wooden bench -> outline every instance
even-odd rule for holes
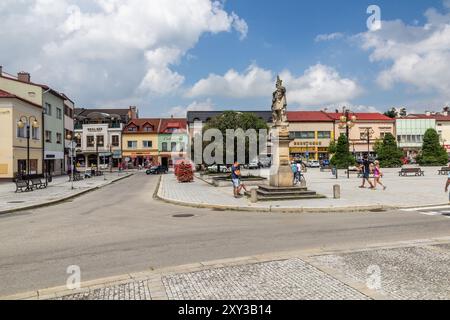
[[[30,188],[34,190],[35,188],[38,189],[43,189],[47,188],[48,184],[47,180],[46,179],[44,183],[40,178],[33,178],[35,179],[31,179],[31,183]]]
[[[32,191],[30,188],[28,180],[17,180],[15,182],[16,186],[16,190],[15,193],[21,192],[25,192]]]
[[[401,176],[405,177],[409,175],[422,176],[424,176],[424,171],[420,168],[402,168],[399,172],[399,176]]]
[[[441,175],[448,175],[450,171],[450,167],[442,167],[442,168],[438,170],[438,174]]]

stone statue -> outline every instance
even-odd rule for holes
[[[287,116],[287,109],[286,88],[282,85],[282,81],[278,75],[277,77],[276,90],[273,94],[273,102],[272,106],[273,118],[273,123],[276,125],[286,125],[288,121]]]

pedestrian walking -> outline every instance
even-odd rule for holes
[[[447,178],[447,180],[445,188],[445,192],[447,193],[450,185],[450,171]],[[449,194],[449,204],[450,202],[450,192]]]
[[[231,175],[233,186],[233,193],[235,198],[239,198],[243,196],[240,193],[243,188],[245,188],[246,187],[242,185],[240,180],[241,178],[240,164],[236,161],[235,161],[231,168]]]
[[[364,155],[364,157],[361,165],[360,168],[362,171],[363,178],[362,185],[361,184],[360,188],[365,188],[365,186],[366,180],[369,184],[371,189],[375,188],[370,180],[371,168],[372,167],[367,155]]]
[[[293,173],[293,184],[294,186],[297,185],[298,181],[298,167],[296,163],[294,162],[292,162],[291,165],[291,169]]]
[[[383,187],[383,190],[386,190],[387,187],[382,183],[381,179],[383,176],[383,174],[380,167],[380,163],[378,160],[374,162],[374,166],[373,170],[374,174],[374,179],[373,190],[375,190],[378,184]]]

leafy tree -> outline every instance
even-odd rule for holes
[[[393,119],[397,117],[398,114],[395,108],[393,108],[384,113],[384,115],[388,117],[393,118]]]
[[[424,135],[422,151],[420,153],[417,158],[418,164],[425,166],[443,166],[448,164],[448,156],[447,152],[444,147],[440,143],[439,136],[435,129],[428,129]]]
[[[222,132],[223,138],[223,146],[224,154],[223,163],[226,164],[226,154],[233,152],[235,161],[238,155],[237,148],[237,139],[235,137],[234,150],[227,150],[226,145],[226,130],[231,129],[236,130],[241,129],[245,132],[250,129],[256,130],[258,137],[258,144],[259,142],[259,129],[269,130],[266,122],[255,114],[246,112],[246,113],[231,111],[227,111],[213,118],[208,121],[203,128],[203,132],[210,129],[217,129]],[[245,154],[248,161],[255,160],[253,159],[249,159],[249,139],[246,137],[245,146]],[[205,141],[204,148],[210,143]]]
[[[395,138],[391,133],[387,133],[382,141],[378,139],[374,147],[374,151],[377,153],[380,164],[383,167],[398,167],[402,165],[401,159],[404,153],[398,147]]]
[[[334,156],[330,161],[331,165],[335,166],[339,169],[343,169],[348,167],[349,166],[355,165],[356,162],[352,154],[350,153],[349,148],[349,143],[347,138],[345,135],[341,135],[338,140],[338,142],[336,146],[336,152]]]
[[[328,151],[330,155],[334,155],[337,151],[337,146],[335,141],[333,139],[330,143],[329,148],[328,146]]]

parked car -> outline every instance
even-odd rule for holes
[[[163,174],[167,174],[168,172],[168,168],[164,166],[154,166],[146,170],[146,174],[148,175]]]
[[[210,172],[219,172],[224,173],[231,172],[231,168],[226,167],[228,166],[222,165],[210,165],[212,166],[208,166],[207,169]]]
[[[248,165],[248,169],[259,169],[260,167],[258,161],[251,161]]]
[[[308,167],[313,168],[320,168],[320,162],[316,160],[312,160],[308,162]]]
[[[271,166],[271,159],[269,158],[264,158],[260,159],[258,163],[260,168],[270,168]]]

